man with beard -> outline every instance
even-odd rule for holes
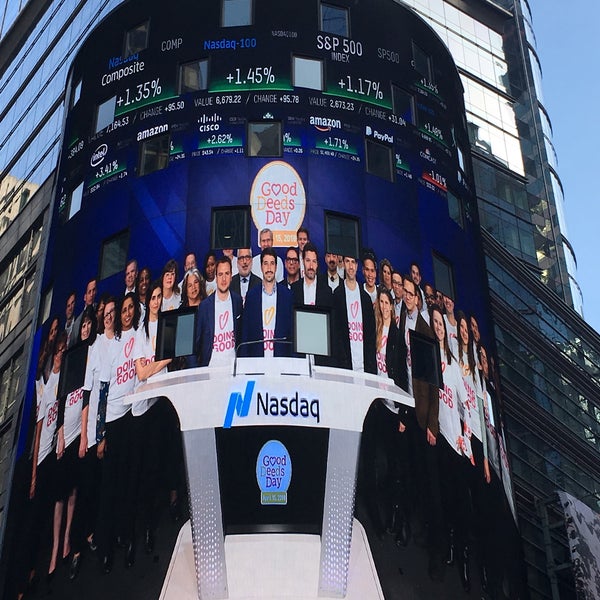
[[[377,373],[376,356],[376,329],[373,305],[369,296],[361,287],[356,280],[358,262],[356,258],[348,256],[344,256],[345,279],[334,292],[333,301],[335,326],[332,335],[333,354],[336,366],[358,372]]]
[[[231,290],[241,296],[244,301],[249,290],[256,286],[261,284],[261,278],[256,276],[251,270],[252,266],[252,256],[250,248],[240,248],[237,252],[237,274],[232,277],[231,286]]]
[[[340,283],[342,279],[338,272],[338,255],[331,253],[325,253],[325,259],[327,266],[327,282],[330,288],[332,293],[333,293]]]
[[[249,291],[246,297],[243,322],[241,356],[268,357],[289,356],[291,352],[292,330],[292,294],[285,284],[276,282],[277,256],[273,248],[267,247],[262,250],[260,258],[263,283]],[[286,340],[285,342],[273,340]]]
[[[331,291],[325,280],[317,274],[318,266],[318,255],[317,248],[312,243],[308,242],[305,246],[303,252],[304,277],[293,284],[291,287],[294,299],[294,304],[301,305],[331,306],[332,300],[332,296]]]

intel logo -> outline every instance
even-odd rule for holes
[[[90,162],[91,167],[95,167],[101,164],[106,156],[108,151],[108,146],[105,144],[101,144],[93,153]]]

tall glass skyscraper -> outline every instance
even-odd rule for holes
[[[568,559],[565,535],[551,525],[561,518],[554,491],[564,489],[598,511],[600,506],[600,337],[581,319],[583,301],[576,277],[574,250],[568,238],[563,207],[564,199],[552,137],[551,118],[545,107],[531,11],[527,0],[397,0],[415,11],[439,36],[451,52],[462,79],[497,345],[518,520],[523,539],[531,598],[569,597],[574,592],[569,570],[561,567]],[[4,535],[23,401],[33,391],[25,389],[25,376],[32,351],[31,334],[48,316],[50,298],[37,301],[40,290],[39,276],[47,243],[46,235],[66,103],[66,77],[72,60],[85,37],[122,0],[7,0],[0,2],[0,544]]]

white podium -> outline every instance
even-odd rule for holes
[[[165,396],[173,403],[179,417],[184,447],[188,480],[193,546],[197,585],[197,597],[201,600],[230,598],[215,429],[273,426],[323,428],[329,431],[318,571],[316,597],[345,597],[348,585],[353,529],[353,518],[358,457],[363,421],[373,400],[381,397],[414,407],[414,400],[390,380],[373,375],[332,368],[312,366],[309,359],[269,358],[239,358],[234,368],[199,368],[175,372],[152,378],[126,400],[131,403],[152,397]]]

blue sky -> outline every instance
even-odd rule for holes
[[[585,320],[600,332],[600,283],[597,252],[600,240],[600,14],[600,0],[574,0],[571,4],[560,0],[529,0],[533,16],[533,26],[537,41],[537,48],[542,67],[545,106],[549,113],[553,128],[554,143],[558,158],[559,175],[564,188],[568,238],[575,250],[578,270],[577,277],[583,293]]]

